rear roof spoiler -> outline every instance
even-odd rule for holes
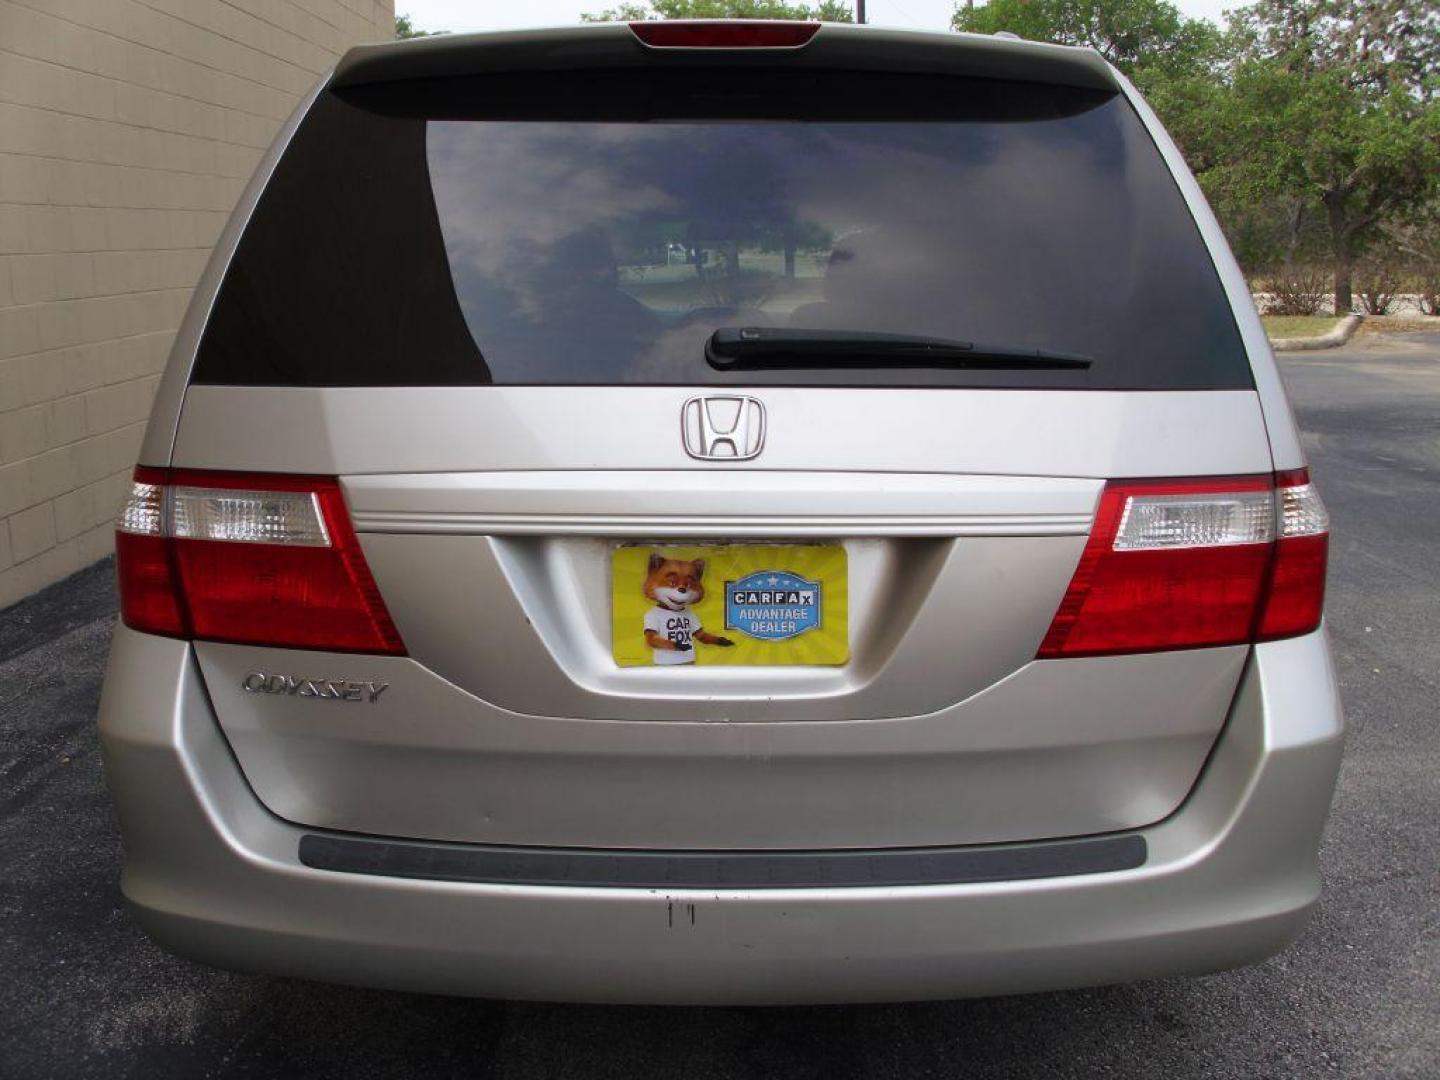
[[[793,49],[653,49],[642,44],[627,23],[614,23],[512,32],[447,35],[351,48],[339,62],[330,85],[333,89],[399,81],[519,71],[567,71],[602,68],[642,68],[658,65],[746,65],[950,75],[1026,81],[1109,91],[1120,89],[1107,62],[1093,50],[971,34],[894,30],[843,24],[824,24],[807,45]]]

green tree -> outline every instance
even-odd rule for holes
[[[1384,93],[1397,84],[1428,101],[1440,87],[1435,78],[1440,72],[1440,6],[1433,0],[1259,0],[1233,12],[1230,47],[1241,58],[1282,58],[1289,69],[1343,71],[1348,85]]]
[[[1222,34],[1207,20],[1187,18],[1167,0],[991,0],[982,6],[958,5],[952,18],[952,27],[959,31],[987,34],[1005,30],[1026,39],[1093,48],[1148,92],[1151,87],[1168,80],[1209,74],[1221,56]]]
[[[401,40],[436,35],[446,33],[443,31],[428,31],[417,29],[413,24],[410,15],[396,15],[395,20],[395,38]]]
[[[1376,20],[1377,9],[1395,18],[1406,17],[1405,0],[1262,0],[1233,14],[1232,53],[1224,91],[1210,99],[1209,111],[1190,134],[1190,151],[1211,163],[1202,181],[1210,193],[1245,204],[1278,197],[1293,207],[1297,222],[1312,211],[1324,222],[1333,270],[1335,310],[1342,312],[1352,309],[1354,263],[1388,220],[1432,196],[1440,176],[1440,106],[1435,95],[1440,23],[1432,11],[1400,26]]]
[[[1350,310],[1354,262],[1388,220],[1427,199],[1440,181],[1440,7],[1435,0],[1258,0],[1232,13],[1228,35],[1203,20],[1188,20],[1165,0],[993,0],[981,7],[957,7],[954,28],[984,33],[1006,30],[1033,39],[1093,47],[1139,85],[1185,153],[1243,256],[1267,262],[1265,251],[1288,264],[1318,239],[1333,269],[1336,310]]]
[[[816,4],[793,3],[782,0],[650,0],[649,4],[628,3],[598,12],[582,14],[582,21],[590,22],[640,21],[650,19],[686,19],[735,18],[853,22],[853,12],[847,0],[821,0]]]

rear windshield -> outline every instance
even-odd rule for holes
[[[1130,105],[1113,93],[991,80],[695,68],[669,73],[480,77],[323,93],[297,132],[248,224],[211,314],[192,377],[196,383],[291,386],[672,384],[981,386],[1095,389],[1239,388],[1252,386],[1247,358],[1213,266],[1178,189]],[[706,362],[706,341],[720,328],[908,335],[1089,358],[1089,367],[918,367],[895,354],[728,372]]]

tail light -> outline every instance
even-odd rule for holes
[[[1305,469],[1276,474],[1277,540],[1270,578],[1256,633],[1257,640],[1270,640],[1307,633],[1318,627],[1322,615],[1328,554],[1328,515]]]
[[[1106,485],[1087,544],[1065,595],[1038,652],[1038,658],[1086,656],[1239,644],[1309,633],[1319,625],[1323,606],[1329,520],[1305,469],[1269,475],[1176,480],[1112,481]]]
[[[644,45],[655,48],[797,48],[806,45],[821,27],[818,22],[763,20],[664,20],[630,22],[630,29]]]
[[[203,640],[326,650],[404,655],[405,648],[368,569],[335,478],[148,469],[136,468],[133,487],[118,521],[116,546],[122,617],[127,626],[147,632]]]

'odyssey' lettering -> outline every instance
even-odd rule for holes
[[[247,692],[334,700],[375,702],[391,684],[369,680],[338,680],[307,678],[251,671],[243,678],[241,686]]]

